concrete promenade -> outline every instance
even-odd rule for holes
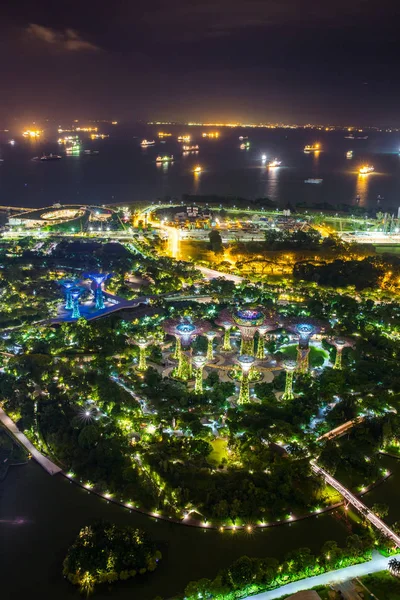
[[[391,557],[383,557],[375,551],[370,561],[311,577],[300,580],[280,587],[270,591],[250,596],[244,600],[273,600],[286,597],[300,591],[310,589],[320,585],[329,585],[334,584],[384,570],[386,570]]]
[[[51,475],[61,472],[61,468],[54,463],[37,450],[29,440],[18,428],[8,415],[0,407],[0,421],[4,426],[25,448],[40,465]]]

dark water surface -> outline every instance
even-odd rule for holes
[[[125,599],[151,600],[157,595],[167,598],[176,593],[181,592],[190,580],[215,576],[219,568],[229,565],[235,559],[246,554],[250,556],[275,556],[280,558],[292,549],[304,546],[317,550],[326,539],[335,539],[342,543],[347,533],[343,526],[330,515],[324,515],[288,525],[257,531],[253,534],[209,531],[200,530],[155,520],[124,509],[86,492],[60,475],[51,477],[32,461],[28,465],[11,469],[5,481],[0,484],[0,550],[1,600],[20,600],[24,598],[56,598],[62,600],[79,596],[76,590],[61,577],[62,561],[68,546],[74,539],[79,528],[97,518],[104,518],[120,524],[128,524],[144,528],[157,542],[163,554],[163,559],[154,573],[130,582],[122,582],[114,587],[111,595],[105,588],[95,595],[99,600],[110,597]],[[11,524],[16,520],[23,520],[22,524]]]
[[[329,514],[287,525],[246,533],[206,531],[155,520],[107,502],[71,483],[61,475],[51,477],[32,461],[26,465],[11,469],[5,481],[0,484],[0,548],[1,598],[5,600],[19,600],[26,597],[55,598],[62,600],[79,596],[76,590],[63,579],[61,574],[62,562],[67,548],[82,526],[100,517],[122,525],[132,525],[145,529],[157,543],[163,554],[163,559],[154,574],[128,582],[121,582],[109,592],[105,587],[95,595],[99,600],[110,598],[150,600],[157,595],[167,598],[182,591],[189,580],[215,576],[219,568],[224,567],[240,556],[274,556],[280,559],[290,550],[306,546],[317,552],[326,539],[343,542],[348,533],[342,523]],[[386,522],[392,523],[400,518],[399,488],[400,476],[400,462],[383,456],[382,466],[389,468],[394,475],[363,498],[370,507],[376,502],[385,502],[391,508]],[[33,589],[37,595],[32,597]]]
[[[63,147],[55,143],[59,135],[55,130],[39,141],[29,140],[15,136],[16,144],[11,147],[7,142],[13,134],[1,134],[0,147],[0,196],[0,205],[36,207],[48,206],[55,202],[84,204],[141,201],[150,201],[168,196],[179,197],[184,193],[228,195],[250,198],[267,196],[282,205],[291,202],[321,202],[355,204],[358,195],[360,205],[376,208],[378,195],[384,198],[378,206],[383,207],[400,205],[400,133],[368,133],[368,139],[345,140],[345,132],[322,132],[307,130],[228,129],[220,128],[220,139],[204,139],[201,135],[204,128],[169,126],[152,127],[136,126],[125,127],[121,125],[102,129],[110,134],[109,139],[90,141],[87,134],[81,134],[82,149],[97,149],[101,153],[96,156],[65,156]],[[176,135],[190,132],[193,142],[201,145],[199,154],[182,155],[182,145],[176,141]],[[63,160],[48,163],[42,163],[30,160],[35,156],[40,156],[43,152],[64,154]],[[279,158],[283,165],[277,169],[268,169],[261,165],[261,153],[267,154],[269,160]],[[155,159],[158,154],[173,154],[176,162],[163,166],[156,165]],[[304,144],[322,143],[323,152],[316,154],[303,153]],[[366,177],[358,176],[358,168],[365,163],[373,164],[376,172]],[[251,143],[250,150],[239,150],[239,135],[247,135]],[[163,145],[157,137],[157,130],[171,131],[173,135]],[[157,140],[156,146],[144,149],[139,146],[144,137]],[[323,178],[321,185],[304,184],[306,178]],[[200,176],[194,176],[193,169],[199,163],[204,169]],[[354,159],[345,159],[346,150],[354,151]]]

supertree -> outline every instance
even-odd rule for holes
[[[268,331],[270,331],[270,329],[267,325],[263,325],[258,328],[259,338],[258,336],[257,350],[256,355],[257,359],[263,360],[265,357],[265,336]]]
[[[81,315],[80,312],[79,303],[79,299],[82,294],[84,290],[84,288],[80,287],[73,287],[70,291],[72,303],[72,315],[71,315],[73,319],[79,319]]]
[[[196,394],[201,394],[203,391],[203,370],[205,365],[207,361],[207,357],[203,354],[197,354],[192,357],[192,362],[196,369],[195,374],[195,388],[194,390]]]
[[[172,318],[166,320],[161,324],[166,333],[174,336],[177,343],[174,358],[178,359],[178,365],[176,370],[176,374],[178,378],[187,380],[191,375],[191,369],[190,360],[185,351],[189,349],[191,343],[196,336],[204,334],[212,328],[208,321],[198,320],[194,320],[188,317],[179,319]]]
[[[265,327],[265,331],[271,331],[278,328],[278,321],[273,312],[268,311],[262,307],[246,306],[241,308],[229,309],[224,309],[219,316],[219,322],[229,322],[238,328],[241,334],[241,346],[240,353],[246,355],[254,356],[254,336],[260,327]]]
[[[212,330],[210,330],[205,333],[205,335],[208,341],[207,348],[207,359],[208,361],[212,361],[214,359],[214,355],[213,342],[215,338],[215,337],[219,336],[219,332]]]
[[[315,335],[328,328],[329,324],[325,322],[309,317],[293,317],[286,320],[284,324],[285,329],[295,334],[299,337],[297,352],[297,370],[302,373],[306,373],[308,371],[309,363],[309,354],[310,350],[309,345],[310,339]]]
[[[285,389],[281,399],[285,400],[291,400],[294,398],[293,389],[293,374],[297,367],[296,361],[288,359],[283,361],[282,365],[286,373],[285,385]]]
[[[139,346],[139,360],[137,369],[140,371],[145,371],[147,367],[146,358],[146,347],[150,345],[153,340],[152,336],[149,337],[139,336],[129,340],[129,343]]]
[[[226,320],[219,318],[215,321],[218,326],[223,327],[224,331],[223,341],[221,350],[224,351],[228,352],[232,350],[232,348],[230,340],[230,335],[233,324],[231,320]]]
[[[336,337],[332,338],[328,338],[326,341],[332,345],[336,348],[336,356],[334,366],[333,368],[340,370],[342,369],[342,352],[345,347],[354,347],[354,342],[352,339],[343,337]]]
[[[70,311],[73,307],[73,305],[71,295],[71,289],[75,287],[77,284],[77,282],[73,280],[60,280],[58,283],[63,287],[65,291],[66,299],[65,309]]]
[[[249,377],[249,372],[255,361],[254,357],[250,355],[245,355],[241,354],[237,359],[242,371],[242,376],[239,395],[238,404],[244,404],[250,402]]]
[[[92,272],[84,274],[84,277],[91,280],[94,285],[95,305],[96,310],[100,310],[104,309],[104,299],[102,287],[106,280],[112,277],[112,273],[105,273]]]

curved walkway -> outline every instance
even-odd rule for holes
[[[0,407],[0,421],[4,426],[21,444],[43,468],[51,475],[61,472],[61,468],[54,463],[37,450],[25,435],[19,430],[17,426],[7,414]]]
[[[374,552],[370,561],[333,571],[328,572],[320,575],[307,578],[285,585],[270,591],[246,597],[250,600],[272,600],[284,597],[285,595],[289,596],[303,590],[308,590],[320,585],[328,585],[363,576],[387,569],[389,560],[393,557],[384,557],[379,554]]]

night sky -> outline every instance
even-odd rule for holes
[[[218,121],[275,121],[400,126],[399,11],[396,1],[342,0],[204,0],[112,0],[108,2],[49,0],[4,0],[0,9],[0,68],[2,125],[8,118],[112,118],[122,120],[156,119]]]

